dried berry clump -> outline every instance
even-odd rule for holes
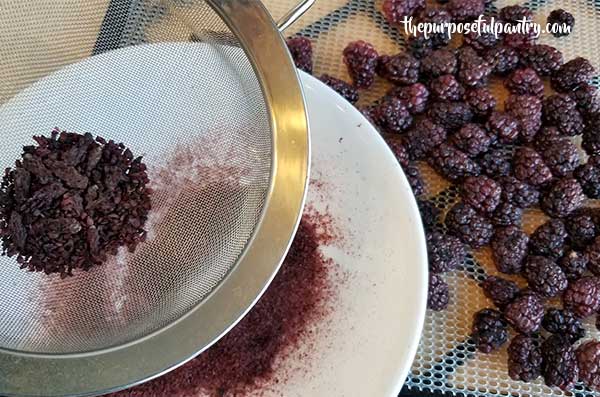
[[[313,68],[313,53],[311,41],[305,37],[297,36],[286,40],[287,45],[290,52],[294,61],[296,67],[306,72],[307,73],[312,74]]]
[[[374,123],[385,132],[392,133],[399,133],[405,131],[411,126],[413,119],[404,102],[396,97],[386,97],[381,103],[372,108],[370,115]]]
[[[509,202],[501,201],[494,211],[491,217],[492,223],[496,226],[501,226],[520,225],[522,221],[523,210],[519,207]]]
[[[361,40],[349,43],[343,52],[344,61],[348,69],[348,71],[357,88],[367,88],[371,86],[374,81],[376,67],[377,67],[379,54],[371,44]]]
[[[600,307],[600,281],[595,277],[582,277],[580,279],[570,282],[563,295],[563,299],[564,307],[572,311],[577,316],[582,319],[590,316],[597,312]]]
[[[552,87],[557,91],[567,93],[589,82],[593,76],[595,71],[594,68],[588,60],[582,57],[578,57],[562,65],[553,75],[551,81]]]
[[[567,390],[573,387],[578,378],[579,371],[575,353],[568,339],[560,335],[552,335],[544,341],[541,348],[542,354],[542,372],[546,385],[552,387],[556,386],[563,390]]]
[[[512,171],[512,166],[510,156],[505,153],[502,149],[492,149],[481,156],[478,160],[481,170],[484,174],[493,178],[497,178],[509,175]]]
[[[485,60],[492,68],[494,74],[503,76],[511,72],[517,68],[520,62],[519,52],[515,49],[508,46],[500,45],[487,50],[484,55]]]
[[[593,199],[597,199],[600,198],[600,170],[597,166],[593,165],[588,162],[588,163],[580,165],[575,171],[574,174],[575,177],[580,184],[586,196]]]
[[[550,219],[545,223],[538,227],[531,236],[530,249],[533,254],[558,258],[564,254],[565,242],[568,235],[564,223],[558,219]]]
[[[470,122],[473,117],[473,113],[468,104],[461,102],[445,102],[436,102],[432,103],[427,113],[430,118],[435,122],[448,130],[455,130]]]
[[[464,89],[460,83],[456,79],[453,75],[443,75],[433,79],[430,83],[430,91],[433,99],[439,101],[458,101],[462,99],[464,94]]]
[[[454,21],[458,22],[462,22],[469,21],[475,19],[484,14],[485,8],[485,4],[484,0],[449,0],[447,7],[448,12],[452,15]]]
[[[502,309],[516,297],[519,292],[519,288],[515,282],[498,277],[493,276],[489,276],[481,285],[483,291],[486,297],[487,297],[498,307]]]
[[[493,309],[484,309],[474,314],[473,318],[472,333],[471,335],[475,344],[480,351],[484,353],[489,353],[501,347],[508,339],[508,326],[501,312]]]
[[[408,53],[400,53],[392,56],[384,55],[379,57],[377,61],[376,72],[379,76],[395,84],[402,85],[408,85],[416,83],[419,78],[420,61]]]
[[[544,90],[544,84],[533,68],[524,68],[522,69],[518,69],[511,73],[505,81],[504,84],[508,91],[514,94],[521,95],[543,96]]]
[[[564,61],[562,53],[554,47],[543,44],[537,44],[524,48],[521,52],[521,63],[526,66],[536,71],[539,76],[549,76],[556,72],[562,66]]]
[[[519,123],[517,119],[508,113],[497,111],[493,111],[489,117],[486,126],[490,133],[496,136],[499,142],[507,144],[515,142],[519,135]]]
[[[538,341],[531,337],[522,334],[514,337],[511,341],[508,348],[508,371],[511,379],[526,382],[530,382],[538,378],[541,374],[542,359],[541,350]]]
[[[464,243],[469,245],[474,248],[479,248],[488,244],[492,237],[494,229],[492,224],[484,217],[478,214],[475,209],[463,203],[456,203],[449,211],[446,216],[445,222],[448,229],[451,234],[456,236],[461,239]]]
[[[585,329],[580,321],[571,311],[551,308],[546,313],[542,322],[542,325],[545,330],[553,334],[558,334],[567,338],[570,343],[574,343],[585,336]]]
[[[467,87],[473,88],[482,86],[486,84],[492,71],[492,67],[470,47],[464,47],[459,50],[458,60],[459,68],[457,76],[459,81]]]
[[[551,12],[548,16],[547,20],[547,24],[554,25],[553,28],[552,35],[556,37],[568,36],[572,31],[575,25],[575,20],[574,16],[570,13],[563,9],[556,9]]]
[[[394,24],[401,22],[405,16],[408,17],[413,16],[419,12],[425,9],[425,0],[385,0],[382,7],[383,9],[383,13],[389,23]]]
[[[464,180],[461,191],[462,197],[464,202],[479,211],[487,213],[492,213],[499,203],[500,202],[501,188],[493,179],[485,176],[479,176],[475,177],[468,177]]]
[[[475,176],[480,174],[480,168],[478,164],[470,158],[463,152],[451,145],[444,143],[434,148],[427,159],[430,165],[439,173],[450,180],[454,181],[459,180],[467,176]]]
[[[524,262],[528,252],[529,238],[527,234],[522,231],[519,227],[513,226],[502,228],[498,228],[494,234],[491,244],[493,257],[496,267],[500,272],[508,274],[518,274],[523,270]]]
[[[449,303],[449,289],[447,283],[438,275],[430,273],[429,277],[428,300],[428,308],[435,311],[440,311],[446,309]]]
[[[466,102],[471,108],[475,116],[484,119],[493,111],[496,106],[497,102],[495,98],[489,89],[484,87],[472,89],[467,91],[464,97]]]
[[[439,221],[440,213],[441,213],[440,209],[436,207],[434,203],[429,201],[419,200],[417,202],[421,218],[423,225],[426,230],[432,230],[436,226]]]
[[[483,153],[487,152],[491,145],[495,143],[493,138],[481,125],[473,123],[467,123],[451,137],[451,143],[470,157],[475,157]]]
[[[581,134],[584,128],[584,122],[583,118],[577,109],[577,104],[571,97],[565,94],[556,94],[546,98],[543,103],[543,118],[545,125],[552,125],[558,128],[561,133],[567,136],[575,136]]]
[[[525,271],[524,275],[528,282],[530,288],[543,297],[549,298],[556,297],[566,289],[568,281],[562,269],[552,260],[548,258],[540,256],[529,256],[526,261],[525,266]]]
[[[570,214],[583,204],[585,197],[581,185],[573,178],[563,178],[554,183],[542,196],[541,203],[541,207],[550,217],[564,217]]]
[[[576,351],[576,356],[579,369],[579,380],[585,383],[585,385],[595,390],[600,390],[600,341],[587,341],[578,347]]]
[[[563,177],[568,175],[574,171],[579,166],[580,162],[579,151],[577,147],[570,139],[562,138],[563,139],[558,139],[546,144],[541,153],[546,165],[549,167],[553,175],[557,177]]]
[[[521,20],[526,19],[530,21],[533,20],[533,12],[526,7],[519,5],[510,5],[502,8],[499,13],[499,17],[501,20],[515,24],[519,23]]]
[[[505,110],[514,117],[516,118],[520,125],[521,139],[525,142],[532,142],[534,139],[542,124],[542,103],[539,97],[528,95],[513,95],[515,94],[509,96],[505,103]]]
[[[60,273],[61,277],[71,276],[74,269],[87,270],[104,262],[108,255],[115,255],[120,247],[126,247],[132,252],[140,242],[145,241],[146,233],[143,228],[151,208],[150,191],[146,186],[149,180],[141,157],[134,158],[132,152],[123,145],[98,137],[94,139],[91,134],[80,134],[54,130],[50,137],[34,136],[37,145],[23,147],[22,159],[15,161],[15,167],[7,169],[0,185],[0,237],[2,241],[3,253],[11,257],[16,256],[21,268],[33,271],[42,271],[47,274]]]
[[[573,281],[578,279],[582,277],[587,270],[588,262],[588,257],[580,252],[570,250],[560,259],[559,264],[565,275],[569,281]]]
[[[405,139],[411,159],[422,159],[432,151],[436,147],[443,143],[446,139],[447,135],[446,130],[442,127],[436,124],[427,118],[423,118],[416,121],[413,127],[406,132]]]
[[[532,148],[526,147],[521,147],[516,149],[513,158],[514,175],[520,180],[534,186],[540,186],[549,182],[552,178],[552,174],[550,170],[544,162],[542,156]]]
[[[421,60],[420,69],[422,77],[428,79],[432,79],[444,75],[454,75],[457,70],[457,62],[456,55],[452,51],[445,49],[439,49],[433,51]]]
[[[427,239],[429,266],[430,271],[434,273],[444,273],[456,269],[464,260],[466,256],[466,249],[463,243],[457,238],[453,236],[447,235],[437,232],[432,232],[427,235]]]
[[[402,101],[411,114],[419,114],[425,111],[427,106],[430,94],[426,86],[420,83],[416,83],[408,86],[402,86],[396,87],[389,92],[387,96],[392,96],[396,97]]]
[[[565,219],[565,224],[568,234],[569,242],[571,246],[582,249],[584,248],[592,242],[596,236],[596,225],[592,215],[587,213],[584,211],[578,211]]]
[[[534,187],[527,184],[512,176],[508,176],[498,179],[502,189],[501,199],[506,201],[512,203],[521,208],[527,208],[536,205],[539,200],[539,192]]]
[[[352,104],[355,104],[359,98],[359,94],[357,89],[353,86],[344,81],[331,76],[324,73],[320,78],[320,80],[334,90],[345,99]]]
[[[525,334],[531,334],[536,332],[539,330],[544,314],[544,306],[542,301],[537,295],[529,293],[519,296],[512,302],[508,304],[504,310],[505,317],[509,324],[519,332]]]

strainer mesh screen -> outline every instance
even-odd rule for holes
[[[21,270],[14,259],[1,256],[0,301],[0,348],[36,353],[69,353],[103,349],[140,338],[173,322],[203,300],[225,276],[243,252],[260,218],[270,182],[272,153],[270,119],[261,89],[249,60],[218,15],[204,1],[112,1],[101,0],[81,1],[28,0],[0,3],[0,146],[0,168],[10,167],[20,157],[22,146],[33,144],[32,135],[49,135],[54,127],[82,133],[88,132],[121,142],[146,159],[151,180],[153,208],[147,226],[150,238],[132,254],[123,251],[103,265],[66,279]]]
[[[469,338],[473,313],[493,305],[483,294],[479,284],[487,274],[497,274],[488,249],[471,253],[461,268],[444,276],[450,287],[451,299],[449,309],[440,313],[428,311],[419,348],[402,395],[469,396],[561,396],[565,395],[588,396],[600,395],[579,385],[570,393],[544,386],[542,378],[530,384],[510,380],[507,373],[506,345],[500,352],[486,355],[477,351]],[[349,42],[361,39],[372,43],[380,54],[394,54],[403,50],[405,41],[401,32],[387,23],[381,12],[382,0],[333,0],[317,2],[312,10],[293,26],[290,35],[297,34],[312,38],[315,61],[314,74],[318,76],[324,73],[350,81],[346,68],[342,61],[342,51]],[[580,55],[589,59],[600,71],[600,55],[597,39],[600,35],[600,0],[540,0],[534,1],[496,0],[493,6],[498,9],[507,5],[522,4],[534,10],[537,22],[545,24],[545,19],[551,10],[563,8],[574,14],[576,21],[574,32],[568,38],[556,39],[549,35],[543,35],[540,42],[557,46],[568,60]],[[439,177],[425,164],[419,164],[427,187],[426,197],[445,211],[458,200],[458,189]],[[362,90],[358,106],[368,105],[381,98],[391,86],[382,80],[378,78],[370,90]],[[524,218],[525,232],[530,233],[546,219],[539,211],[529,211]],[[284,13],[295,1],[291,0],[266,0],[266,4],[276,18]],[[600,333],[596,330],[592,319],[586,324],[587,338],[600,338]],[[502,99],[496,82],[494,87],[498,96]]]

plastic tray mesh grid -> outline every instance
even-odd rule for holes
[[[516,382],[508,378],[506,348],[488,355],[477,352],[469,337],[472,314],[481,309],[492,306],[478,285],[488,274],[497,274],[488,247],[471,253],[461,268],[444,276],[450,287],[452,297],[449,309],[440,313],[428,311],[421,342],[410,374],[406,382],[407,389],[415,391],[433,392],[456,396],[600,396],[579,385],[570,393],[546,387],[541,379],[531,383]],[[317,1],[313,9],[286,33],[306,36],[312,38],[315,58],[314,75],[325,73],[350,81],[342,59],[342,51],[348,42],[359,39],[372,42],[380,53],[396,53],[402,50],[405,41],[399,30],[388,25],[380,12],[382,0]],[[596,67],[600,67],[600,52],[594,39],[600,36],[600,1],[582,0],[544,0],[528,1],[498,0],[492,7],[500,8],[506,5],[521,4],[529,6],[536,14],[535,21],[545,26],[545,18],[552,9],[564,8],[575,14],[576,24],[574,32],[567,38],[557,39],[548,34],[542,35],[540,42],[555,46],[563,51],[566,60],[579,56],[588,57]],[[421,170],[427,186],[426,197],[442,210],[447,210],[458,198],[458,190],[436,174],[426,165],[422,163]],[[367,92],[361,92],[361,99],[357,106],[369,105],[381,97],[390,86],[378,78],[374,87]],[[524,215],[524,228],[529,234],[546,219],[539,210],[529,210]],[[293,4],[294,0],[265,0],[266,4],[276,19]],[[591,319],[586,326],[589,338],[600,338]],[[525,280],[513,278],[523,286]]]

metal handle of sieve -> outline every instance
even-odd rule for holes
[[[279,19],[277,23],[277,27],[282,34],[287,28],[295,22],[305,13],[312,7],[316,0],[302,0],[293,8],[287,12],[284,16]]]

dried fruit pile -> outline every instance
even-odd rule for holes
[[[600,309],[600,209],[584,206],[585,199],[600,199],[600,105],[596,98],[596,88],[589,83],[596,72],[590,62],[581,57],[565,61],[559,49],[538,43],[532,35],[521,33],[501,36],[468,34],[457,47],[443,35],[408,37],[406,52],[382,56],[370,43],[360,40],[349,43],[342,53],[352,84],[325,75],[321,79],[351,102],[356,103],[361,90],[369,89],[378,77],[393,84],[388,93],[374,104],[361,109],[384,136],[405,172],[417,197],[426,231],[430,264],[429,308],[441,311],[449,305],[450,291],[441,274],[457,268],[466,258],[467,250],[490,246],[497,273],[505,273],[511,277],[490,276],[480,284],[485,294],[496,307],[480,310],[473,319],[472,339],[481,352],[489,353],[510,342],[508,348],[508,372],[512,379],[528,382],[543,376],[547,385],[569,390],[578,380],[600,391],[600,342],[588,341],[578,347],[574,344],[585,336],[582,320],[598,313]],[[381,8],[389,23],[396,24],[408,15],[422,22],[458,22],[474,20],[485,11],[486,0],[440,0],[437,8],[428,8],[422,0],[385,0]],[[424,160],[441,176],[460,187],[461,199],[445,214],[421,196],[426,191],[416,162]],[[534,207],[541,209],[549,219],[530,235],[523,230],[521,217]],[[526,7],[515,5],[501,9],[495,18],[509,24],[534,15]],[[302,53],[296,60],[299,67],[311,70],[308,39],[295,39],[289,42],[293,54]],[[574,18],[563,9],[550,13],[547,21],[574,27]],[[493,80],[506,90],[506,101],[500,101],[488,87]],[[582,156],[571,138],[580,136],[587,156]],[[522,289],[514,280],[520,274]]]
[[[2,241],[3,253],[11,257],[16,256],[21,267],[33,271],[42,271],[47,274],[58,273],[63,277],[72,275],[73,268],[87,270],[93,266],[102,264],[109,255],[114,255],[120,247],[125,246],[132,251],[147,236],[144,227],[151,206],[146,169],[141,157],[134,158],[132,152],[123,145],[87,134],[83,135],[54,130],[50,137],[34,136],[37,145],[24,147],[21,159],[16,161],[15,167],[6,170],[0,186],[0,237]]]

